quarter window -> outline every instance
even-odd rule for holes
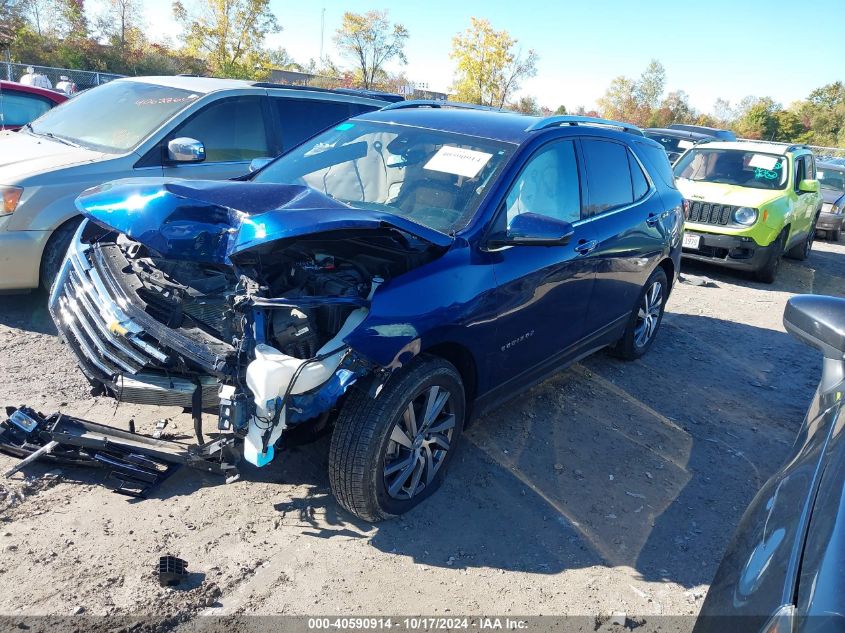
[[[205,145],[207,163],[228,162],[245,162],[254,158],[271,156],[269,149],[260,97],[238,97],[219,101],[208,106],[188,121],[175,133],[174,137],[189,137],[200,141]]]
[[[633,197],[634,201],[642,199],[647,193],[649,188],[648,182],[639,163],[632,153],[629,150],[628,154],[629,166],[631,175],[633,190]]]
[[[513,185],[506,198],[507,218],[508,226],[515,216],[528,212],[551,217],[571,223],[578,221],[581,217],[580,190],[577,164],[573,141],[559,141],[545,146],[530,158]]]
[[[628,151],[624,145],[610,141],[591,139],[582,139],[582,145],[588,184],[589,198],[585,216],[592,216],[633,202],[633,188],[628,159]]]

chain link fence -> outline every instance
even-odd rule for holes
[[[18,82],[31,69],[37,74],[46,76],[54,90],[61,81],[61,77],[66,77],[76,85],[78,92],[96,86],[124,76],[117,74],[96,72],[62,68],[58,68],[18,63],[0,62],[0,79]]]

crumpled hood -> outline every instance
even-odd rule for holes
[[[745,206],[753,208],[759,208],[763,205],[783,195],[785,190],[760,189],[720,183],[700,182],[677,178],[675,184],[684,197],[689,199],[738,206]]]
[[[351,207],[305,186],[231,181],[205,181],[165,178],[136,178],[119,180],[86,190],[76,200],[76,206],[83,215],[103,226],[114,229],[147,246],[165,258],[214,263],[231,263],[231,257],[268,243],[290,240],[312,234],[355,229],[397,229],[444,248],[452,243],[452,237],[401,217],[382,212]]]
[[[16,184],[27,177],[48,171],[101,159],[104,153],[72,146],[48,138],[31,134],[24,130],[16,132],[8,131],[0,132],[0,184]]]

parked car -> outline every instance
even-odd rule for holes
[[[67,100],[67,96],[59,92],[37,87],[24,85],[14,82],[0,80],[0,131],[10,130],[15,131],[37,118],[55,106]]]
[[[4,200],[0,213],[0,291],[32,289],[41,284],[48,288],[57,271],[70,240],[81,219],[72,202],[85,189],[108,180],[133,176],[167,176],[204,179],[225,179],[245,175],[253,158],[273,157],[322,130],[353,115],[383,107],[387,101],[336,91],[296,88],[238,80],[173,76],[119,79],[75,95],[60,108],[48,112],[17,134],[0,136],[0,191]]]
[[[291,150],[244,181],[225,183],[164,178],[115,181],[82,193],[76,204],[88,219],[77,232],[50,298],[50,313],[95,389],[127,401],[219,409],[218,428],[243,439],[243,457],[259,467],[270,461],[283,434],[306,425],[334,424],[329,467],[332,488],[342,507],[369,521],[404,513],[438,488],[466,421],[587,354],[607,346],[625,360],[643,356],[654,341],[679,266],[683,221],[680,198],[663,148],[628,125],[581,117],[540,118],[433,102],[407,102],[353,118]]]
[[[819,180],[823,199],[822,211],[817,224],[817,228],[824,231],[831,240],[838,241],[843,227],[843,218],[845,218],[845,166],[831,163],[817,162],[817,179]]]
[[[643,130],[645,136],[654,140],[661,144],[666,152],[669,159],[670,163],[674,163],[686,150],[701,142],[715,140],[715,137],[705,134],[683,130],[664,128],[648,128]]]
[[[842,431],[845,421],[845,299],[802,294],[789,300],[784,315],[785,328],[800,340],[820,351],[824,357],[820,384],[791,451],[784,464],[760,490],[744,514],[712,582],[695,627],[694,633],[838,633],[845,630],[845,435]]]
[[[686,220],[683,256],[689,258],[752,272],[758,280],[769,283],[774,282],[783,254],[802,260],[807,258],[814,240],[816,223],[821,212],[822,200],[812,152],[806,146],[744,142],[715,142],[689,149],[674,165],[677,186],[684,196],[684,209]]]
[[[735,133],[729,130],[699,125],[673,123],[668,126],[671,129],[689,131],[708,135],[723,141],[736,141],[737,139]]]

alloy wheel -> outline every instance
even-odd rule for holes
[[[429,387],[412,399],[394,424],[386,449],[383,473],[385,488],[389,496],[398,499],[410,499],[418,494],[433,482],[451,447],[451,442],[456,423],[456,418],[450,392],[442,387],[435,385]]]
[[[637,347],[642,348],[650,341],[656,331],[662,308],[663,301],[662,284],[660,281],[655,281],[647,290],[644,295],[637,316],[637,321],[634,333],[634,342]]]

